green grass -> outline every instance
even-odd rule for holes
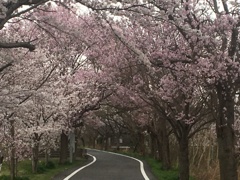
[[[136,153],[128,152],[117,152],[123,154],[133,157],[134,157],[141,160],[146,162],[149,166],[152,172],[158,180],[177,180],[179,179],[178,176],[179,175],[178,168],[176,168],[176,167],[169,170],[163,170],[161,162],[151,157],[147,156],[145,157]],[[192,177],[190,177],[190,180],[196,180]]]
[[[46,166],[44,162],[42,161],[40,161],[38,169],[38,173],[34,174],[32,173],[31,166],[31,162],[30,160],[26,160],[19,162],[18,167],[18,178],[17,176],[16,180],[32,180],[36,179],[37,180],[49,180],[53,178],[54,176],[63,171],[74,167],[83,165],[86,160],[84,159],[78,160],[72,163],[68,163],[61,165],[58,164],[58,159],[51,159],[50,163]],[[0,180],[9,180],[10,178],[9,174],[10,174],[7,164],[3,164],[3,167],[1,172],[0,173]]]
[[[162,166],[160,162],[152,158],[148,157],[147,157],[143,159],[147,162],[151,169],[154,175],[160,180],[178,180],[178,170],[176,169],[164,170],[163,171]]]
[[[162,167],[161,162],[150,157],[144,157],[136,153],[126,152],[125,152],[121,154],[123,154],[145,161],[150,167],[152,171],[152,172],[158,180],[178,180],[178,169],[174,168],[169,170],[163,170]]]

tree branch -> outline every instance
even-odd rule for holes
[[[131,4],[125,7],[120,8],[120,7],[113,6],[105,7],[95,7],[92,5],[81,0],[76,0],[76,2],[80,3],[82,5],[87,7],[88,8],[93,10],[94,11],[112,11],[110,10],[117,11],[127,11],[125,10],[131,11],[131,9],[141,7],[146,8],[148,7],[146,7],[147,3],[139,4]]]
[[[13,62],[13,61],[10,62],[0,67],[0,72],[2,72],[2,71],[10,66],[12,66]]]
[[[18,48],[20,47],[29,49],[29,51],[34,51],[36,47],[34,46],[36,45],[34,45],[29,42],[20,42],[10,43],[6,43],[0,42],[0,48],[7,48],[5,49],[14,48]]]
[[[222,2],[224,9],[227,15],[228,14],[229,14],[228,4],[227,6],[226,0],[222,0]]]
[[[219,14],[218,5],[218,4],[217,0],[213,0],[214,5],[214,9],[215,13]],[[210,4],[210,3],[209,2],[209,4]]]
[[[150,60],[148,58],[144,53],[133,44],[130,42],[129,42],[113,28],[109,22],[107,20],[107,22],[109,25],[111,29],[114,34],[120,41],[121,42],[130,50],[138,56],[138,57],[144,65],[147,65],[145,66],[149,69],[152,69]]]
[[[48,74],[46,78],[44,78],[42,82],[34,89],[36,91],[42,87],[48,80],[54,71],[57,67],[58,66],[54,66]],[[22,104],[30,98],[33,94],[30,94],[30,95],[23,99],[19,104],[19,105]]]
[[[2,4],[7,8],[6,14],[5,12],[5,16],[4,18],[0,18],[0,29],[2,29],[4,27],[5,23],[9,22],[7,21],[14,17],[18,16],[29,11],[33,9],[32,7],[31,9],[31,7],[26,10],[23,10],[23,11],[16,14],[14,14],[14,12],[24,5],[30,5],[28,6],[35,5],[35,7],[33,8],[35,8],[40,5],[50,0],[19,0],[15,3],[11,2],[5,3]]]
[[[37,8],[37,7],[45,2],[47,2],[47,0],[44,1],[36,4],[35,4],[32,6],[24,10],[10,16],[10,19],[16,17],[18,17],[23,14],[33,9]]]

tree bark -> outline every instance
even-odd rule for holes
[[[146,154],[145,139],[144,134],[141,132],[138,133],[139,148],[139,151],[144,157]]]
[[[162,169],[167,170],[169,170],[171,167],[170,158],[169,147],[169,143],[168,136],[166,134],[162,134],[162,141],[160,149],[162,156],[161,154],[162,158]]]
[[[158,160],[162,162],[163,160],[162,148],[160,147],[162,147],[162,143],[160,138],[158,136],[157,139],[157,150]]]
[[[68,154],[68,137],[63,131],[61,134],[60,149],[60,157],[59,164],[63,164],[67,162]]]
[[[14,180],[16,176],[16,156],[15,158],[16,150],[14,146],[11,150],[10,166],[10,174],[11,180]]]
[[[157,140],[156,136],[152,131],[150,134],[150,146],[151,150],[150,148],[150,154],[154,159],[158,159],[157,150]]]
[[[10,166],[10,179],[13,180],[15,179],[16,175],[16,154],[15,139],[15,131],[14,122],[12,119],[10,122],[11,127],[10,132],[11,130],[11,136],[13,140],[13,144],[11,148]]]
[[[97,140],[95,139],[98,139],[94,137],[92,142],[92,146],[95,150],[96,147],[96,144]]]
[[[75,132],[70,132],[68,136],[69,144],[68,142],[69,152],[69,162],[72,163],[73,161],[76,147],[75,144],[76,146],[75,136]]]
[[[190,174],[189,169],[189,142],[187,134],[188,133],[183,130],[182,133],[182,135],[180,139],[179,140],[179,180],[189,180],[189,172]]]
[[[108,149],[108,139],[107,135],[104,139],[104,150],[107,151]]]
[[[234,93],[231,88],[228,87],[221,84],[217,86],[218,104],[218,117],[216,121],[217,142],[218,142],[218,153],[220,172],[220,179],[223,180],[237,180],[238,178],[236,157],[235,150],[235,134],[233,129],[234,121],[234,104],[235,106],[234,99]]]
[[[46,166],[49,162],[49,150],[47,148],[45,151],[45,164]]]
[[[171,167],[170,159],[169,144],[169,139],[167,133],[166,121],[165,119],[161,119],[161,128],[160,132],[161,142],[162,142],[161,144],[162,160],[162,169],[167,170],[169,170]]]
[[[39,145],[37,144],[36,143],[32,149],[32,171],[33,173],[37,173],[38,168],[39,154]]]

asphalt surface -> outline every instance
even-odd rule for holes
[[[156,180],[156,179],[152,174],[149,167],[145,163],[144,166],[144,172],[146,173],[147,177],[145,175],[145,179],[141,172],[140,167],[140,163],[136,160],[121,156],[102,151],[88,149],[87,152],[91,155],[95,157],[96,157],[96,161],[94,163],[87,167],[81,170],[69,179],[70,180],[147,180],[147,178],[150,180]],[[77,169],[74,169],[71,171],[64,172],[54,178],[54,180],[61,180],[68,176],[72,172]],[[91,163],[93,161],[93,157],[89,157],[88,163]]]

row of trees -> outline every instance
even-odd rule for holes
[[[75,131],[82,124],[81,119],[84,114],[88,112],[99,108],[99,102],[108,96],[108,92],[101,88],[101,84],[91,79],[95,73],[83,55],[88,45],[81,38],[78,25],[83,24],[85,19],[78,19],[76,13],[61,7],[56,8],[54,3],[46,4],[43,3],[47,1],[30,2],[26,1],[8,1],[3,3],[4,7],[9,9],[19,7],[26,9],[23,15],[19,16],[17,11],[11,12],[8,18],[7,10],[2,21],[8,20],[6,26],[2,28],[1,33],[2,48],[0,53],[1,59],[1,132],[1,149],[4,153],[6,157],[6,161],[9,162],[11,173],[11,178],[14,179],[17,171],[17,162],[28,157],[32,157],[32,168],[33,172],[37,172],[39,158],[39,154],[44,152],[49,153],[51,149],[57,149],[61,146],[61,152],[60,163],[64,163],[67,159],[66,153],[68,150],[68,134]],[[22,4],[31,6],[21,7]],[[64,18],[58,19],[64,14]]]
[[[76,8],[66,10],[73,2],[69,1],[52,3],[45,1],[27,1],[5,1],[0,4],[2,14],[0,20],[2,37],[1,66],[1,89],[2,93],[1,120],[1,127],[6,133],[1,137],[2,147],[11,147],[10,156],[13,162],[17,150],[24,150],[23,155],[30,146],[32,150],[32,157],[38,153],[40,140],[49,148],[56,142],[49,140],[62,134],[61,138],[68,132],[84,123],[93,128],[103,127],[109,117],[127,128],[138,129],[140,134],[147,129],[157,146],[152,148],[153,153],[158,147],[165,170],[171,167],[169,152],[169,134],[173,134],[179,145],[179,176],[181,180],[189,179],[189,139],[211,124],[215,125],[216,129],[221,180],[238,179],[236,152],[238,123],[239,45],[239,3],[235,1],[203,1],[199,0],[173,1],[153,1],[149,0],[141,1],[91,1],[77,0],[77,2],[91,9],[88,15],[76,15]],[[25,10],[15,11],[23,5],[28,5]],[[102,107],[104,112],[89,113]],[[56,8],[55,4],[62,4],[66,8]],[[17,145],[25,146],[27,148],[17,148]],[[10,48],[22,47],[27,50]]]

